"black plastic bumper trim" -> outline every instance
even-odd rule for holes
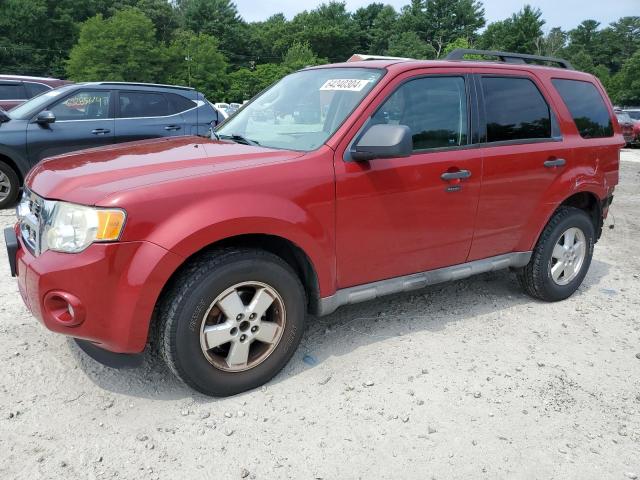
[[[19,249],[19,243],[17,237],[13,228],[4,228],[4,236],[10,268],[12,278],[17,276],[17,253]]]

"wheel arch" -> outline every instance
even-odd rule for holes
[[[22,171],[19,167],[17,163],[10,157],[4,153],[0,152],[0,162],[2,162],[6,164],[13,169],[16,174],[18,177],[21,184],[24,182],[24,176]]]

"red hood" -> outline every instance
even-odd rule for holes
[[[168,182],[193,176],[201,176],[252,165],[282,161],[301,156],[300,152],[276,150],[221,141],[217,142],[197,137],[174,137],[119,144],[112,146],[76,152],[46,159],[33,168],[24,182],[32,191],[46,198],[93,205],[112,194],[157,183]]]

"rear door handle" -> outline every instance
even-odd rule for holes
[[[445,172],[441,175],[441,179],[444,181],[450,181],[460,179],[465,179],[471,177],[471,172],[467,170],[460,170],[456,171],[450,172]]]
[[[91,133],[95,135],[103,135],[109,133],[110,133],[110,129],[107,129],[99,128],[98,129],[94,129]]]
[[[551,159],[544,162],[544,166],[548,168],[559,167],[563,166],[566,164],[566,160],[561,158],[557,158],[559,159]]]
[[[164,129],[168,131],[176,130],[180,130],[181,128],[181,126],[179,125],[169,125],[164,127]]]

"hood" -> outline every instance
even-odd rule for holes
[[[33,168],[24,182],[33,191],[44,198],[90,205],[95,205],[108,196],[127,190],[139,188],[159,183],[166,183],[191,177],[200,176],[267,163],[284,161],[301,156],[301,152],[277,150],[222,141],[214,141],[196,137],[174,137],[126,143],[71,153],[46,159]]]

